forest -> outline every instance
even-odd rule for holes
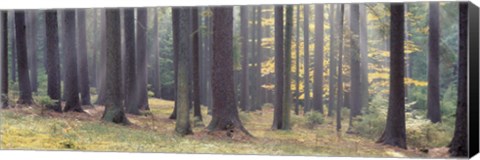
[[[467,61],[469,9],[468,2],[414,2],[406,3],[297,4],[271,5],[170,7],[0,10],[1,95],[0,112],[0,149],[105,151],[291,155],[393,157],[468,157]]]

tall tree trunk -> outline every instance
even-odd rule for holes
[[[45,13],[45,20],[46,28],[45,26],[47,42],[47,48],[46,59],[48,59],[47,64],[48,84],[48,90],[47,88],[48,95],[55,103],[50,106],[46,106],[54,111],[61,112],[61,93],[60,70],[60,62],[59,47],[58,43],[59,41],[58,36],[58,31],[57,10],[46,10]]]
[[[180,39],[179,35],[180,33],[179,28],[180,28],[179,24],[180,12],[179,14],[180,8],[172,7],[172,22],[173,42],[174,58],[173,62],[174,68],[174,85],[175,85],[174,89],[175,99],[175,103],[173,111],[169,117],[169,119],[176,119],[177,107],[178,105],[177,94],[178,70],[178,53],[180,48],[179,43],[179,39]]]
[[[256,16],[257,21],[256,40],[256,51],[255,60],[254,62],[256,63],[254,69],[254,84],[253,82],[255,97],[255,110],[261,110],[263,105],[262,101],[263,97],[262,99],[263,94],[261,94],[261,73],[262,53],[262,45],[261,47],[262,39],[262,6],[257,6],[257,12],[258,12]]]
[[[1,32],[0,49],[1,54],[0,57],[1,57],[0,64],[1,68],[0,73],[1,71],[0,78],[1,76],[0,97],[0,108],[7,108],[8,106],[8,33],[7,29],[8,27],[7,22],[8,24],[7,17],[7,11],[4,11],[0,12],[1,29],[0,34]]]
[[[70,111],[83,112],[80,102],[79,92],[78,77],[77,61],[76,44],[76,32],[75,10],[71,9],[64,11],[65,37],[66,37],[64,58],[66,67],[65,74],[64,88],[65,98],[66,102],[64,110],[66,112]]]
[[[24,104],[29,105],[33,103],[32,93],[31,89],[30,78],[28,70],[29,66],[28,64],[27,49],[26,39],[25,20],[25,12],[20,10],[15,10],[15,32],[16,38],[15,36],[17,55],[17,60],[19,87],[20,92],[20,96],[16,104]]]
[[[299,115],[299,104],[300,100],[299,99],[300,93],[299,89],[300,71],[300,61],[299,52],[300,46],[299,48],[300,42],[300,5],[297,5],[296,14],[296,50],[295,54],[296,58],[296,63],[295,70],[296,68],[295,85],[295,110],[294,110],[296,115]]]
[[[310,66],[309,59],[309,18],[310,10],[309,5],[304,5],[304,30],[303,28],[304,34],[304,114],[310,111],[310,87],[309,64]]]
[[[78,59],[79,57],[78,63],[79,69],[78,67],[79,83],[81,98],[81,104],[84,105],[91,105],[90,98],[89,74],[88,65],[87,50],[86,29],[86,24],[85,9],[77,9],[77,24],[79,28],[78,29],[78,41],[79,39],[78,46]]]
[[[91,87],[97,87],[97,65],[97,61],[98,43],[97,36],[95,36],[93,37],[92,50],[92,57],[93,55],[92,62],[92,68],[91,79],[90,83]],[[97,9],[92,9],[93,15],[93,28],[92,28],[94,35],[98,35],[98,30]]]
[[[106,45],[107,52],[106,71],[106,78],[105,80],[109,83],[106,83],[106,95],[105,110],[103,114],[102,119],[104,121],[122,124],[130,124],[124,112],[121,89],[122,88],[121,83],[121,52],[120,45],[121,47],[120,16],[120,9],[106,9],[106,28],[108,28],[106,31]]]
[[[194,112],[195,124],[201,124],[203,125],[201,112],[200,95],[200,69],[201,69],[199,65],[200,61],[199,38],[199,23],[198,21],[199,17],[198,8],[194,7],[193,7],[191,12],[192,19],[193,41],[192,50],[193,48],[193,92]]]
[[[291,44],[292,40],[293,12],[293,6],[291,5],[287,5],[286,8],[286,16],[285,37],[284,45],[285,49],[284,56],[285,63],[284,70],[283,101],[283,107],[282,112],[283,110],[283,116],[282,120],[283,120],[281,128],[284,130],[288,130],[291,129],[290,121],[291,103],[291,69]]]
[[[177,113],[175,130],[177,134],[184,135],[191,134],[193,133],[190,126],[189,114],[190,108],[189,109],[190,100],[189,93],[189,89],[188,69],[189,71],[188,65],[178,65],[177,82],[177,92],[176,96],[177,109],[176,111]],[[187,64],[190,54],[190,48],[189,48],[191,41],[190,42],[189,21],[189,16],[191,16],[190,8],[186,7],[183,7],[179,9],[179,37],[179,46],[183,46],[178,49],[178,64]]]
[[[135,23],[134,8],[124,8],[124,14],[125,40],[125,87],[126,91],[130,91],[125,93],[125,98],[126,112],[131,114],[140,115],[139,109],[137,105],[137,101],[138,97],[136,89],[136,64],[135,47],[136,43],[135,38]]]
[[[158,13],[157,8],[154,8],[154,12],[153,33],[153,44],[154,42],[153,48],[154,60],[153,77],[154,75],[153,81],[153,85],[154,89],[153,90],[155,99],[156,98],[160,98],[161,96],[161,87],[160,78],[159,73],[160,75],[159,62],[159,58],[160,54],[159,50],[158,31]]]
[[[244,111],[248,111],[250,110],[249,101],[249,90],[248,92],[249,86],[249,74],[248,69],[249,71],[248,50],[248,20],[248,13],[247,6],[241,6],[241,12],[240,10],[241,17],[240,21],[241,27],[240,36],[242,36],[242,44],[241,48],[242,56],[242,74],[241,87],[240,108]]]
[[[218,130],[232,132],[236,129],[238,129],[249,135],[248,131],[244,128],[239,118],[238,112],[235,101],[233,70],[233,7],[213,7],[213,45],[212,47],[213,51],[212,76],[213,105],[212,110],[212,119],[208,127],[210,131],[214,131]]]
[[[390,33],[391,37],[396,37],[390,39],[390,84],[389,105],[388,109],[386,126],[384,132],[377,142],[406,149],[407,148],[406,139],[405,114],[404,87],[404,40],[404,3],[392,3],[390,11],[391,12]]]
[[[469,153],[469,141],[468,130],[469,126],[468,117],[468,76],[468,50],[470,46],[468,45],[469,13],[470,8],[468,2],[459,2],[459,41],[458,64],[458,76],[457,99],[457,104],[456,115],[455,128],[454,135],[449,145],[449,152],[451,156],[458,157],[467,157]],[[472,65],[478,65],[477,63]]]
[[[369,94],[368,87],[369,89],[368,74],[368,39],[367,30],[367,10],[365,4],[360,4],[359,12],[360,16],[360,30],[359,37],[360,65],[360,84],[361,106],[364,107],[366,112],[368,112],[369,98]]]
[[[319,5],[315,5],[315,46],[314,61],[315,59],[314,66],[314,72],[313,99],[313,109],[323,114],[323,72],[324,74],[323,59],[324,55],[323,51],[324,45],[324,18],[323,14],[324,10],[324,5],[322,4],[317,4]]]
[[[138,100],[137,105],[140,109],[149,110],[148,100],[147,93],[147,55],[146,51],[147,29],[147,9],[145,8],[137,8],[137,27],[136,25],[137,35],[136,49],[137,57],[137,75],[138,81],[136,81],[138,86],[137,86],[139,99]]]
[[[350,60],[350,97],[349,101],[350,105],[350,110],[349,127],[347,132],[352,132],[352,119],[356,116],[361,114],[362,103],[361,102],[361,86],[360,61],[359,38],[360,33],[359,30],[359,4],[350,4],[350,28],[351,32],[350,41],[350,53],[351,51]]]
[[[283,29],[284,25],[283,20],[283,6],[279,5],[274,7],[275,15],[275,43],[275,78],[276,76],[275,91],[276,98],[275,102],[274,117],[272,128],[275,129],[282,129],[283,124],[283,102],[284,68],[284,40]]]
[[[16,76],[17,70],[17,65],[15,65],[17,61],[17,57],[16,42],[16,33],[15,18],[15,14],[13,10],[10,14],[11,14],[10,19],[10,25],[11,31],[9,35],[10,36],[9,38],[11,43],[10,43],[11,55],[11,80],[14,82],[18,81],[17,80],[17,74]]]
[[[36,11],[27,11],[27,22],[28,22],[26,26],[27,32],[26,30],[27,40],[27,49],[29,65],[31,85],[32,92],[37,92],[38,80],[37,56],[37,49],[36,45],[37,39],[37,31],[36,16],[37,18]]]
[[[251,63],[251,67],[247,68],[253,72],[249,72],[250,76],[250,82],[251,82],[249,86],[250,87],[249,92],[250,90],[250,105],[251,103],[250,111],[254,110],[257,108],[256,99],[258,98],[256,94],[256,90],[255,87],[257,82],[255,80],[256,76],[255,73],[255,69],[256,65],[255,61],[253,57],[256,57],[256,48],[257,46],[255,42],[256,38],[256,33],[257,31],[255,27],[257,20],[256,22],[257,13],[256,6],[250,6],[251,10],[250,12],[252,13],[251,18],[251,26],[250,24],[251,32],[251,37],[250,35],[251,43],[250,41],[251,53],[252,57],[250,62],[248,63]]]
[[[439,68],[439,60],[440,55],[439,44],[440,37],[439,22],[439,2],[429,2],[429,37],[428,35],[429,40],[428,47],[429,45],[428,72],[428,97],[427,104],[428,108],[427,113],[427,118],[433,123],[441,122],[440,99],[440,86],[439,77],[440,73]]]
[[[96,103],[98,105],[104,105],[106,100],[106,83],[105,79],[106,71],[106,34],[107,30],[106,25],[106,16],[105,9],[100,9],[100,38],[100,48],[99,46],[100,51],[99,60],[97,82],[97,87],[98,97]]]
[[[336,65],[336,61],[335,57],[337,53],[336,50],[337,40],[336,42],[335,31],[336,26],[335,19],[335,4],[330,4],[330,10],[329,17],[330,29],[329,33],[330,33],[330,43],[329,64],[329,86],[328,107],[328,116],[333,116],[334,111],[335,107],[335,97],[336,89],[335,85]]]
[[[337,132],[339,132],[341,128],[341,109],[343,105],[343,91],[344,93],[343,86],[343,81],[342,79],[343,75],[342,70],[344,43],[343,39],[344,21],[344,4],[340,4],[340,10],[339,14],[335,15],[337,16],[337,22],[339,26],[338,34],[335,40],[338,40],[338,52],[339,56],[338,57],[338,65],[337,86],[337,93],[336,116],[336,128]]]

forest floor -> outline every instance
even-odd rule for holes
[[[125,126],[102,122],[101,118],[104,107],[100,106],[85,108],[87,113],[58,113],[44,110],[37,106],[18,106],[12,109],[0,110],[0,149],[69,150],[94,151],[150,152],[203,153],[230,154],[294,155],[317,156],[351,156],[374,157],[446,157],[446,148],[431,149],[428,154],[412,149],[406,150],[378,144],[371,140],[357,135],[345,134],[343,130],[340,134],[336,132],[332,117],[326,118],[324,123],[313,128],[307,126],[304,116],[292,115],[292,130],[287,131],[273,130],[271,128],[273,113],[273,107],[265,107],[260,111],[246,113],[240,111],[240,117],[246,128],[255,138],[235,137],[212,135],[203,126],[192,126],[194,134],[183,137],[174,134],[175,121],[168,118],[173,108],[173,102],[159,99],[149,98],[151,111],[141,116],[127,115],[133,125]],[[206,127],[211,118],[207,113],[207,107],[202,107],[203,123]],[[343,128],[348,127],[348,121],[344,120]]]

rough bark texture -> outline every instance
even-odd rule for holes
[[[451,156],[458,157],[467,157],[469,153],[469,149],[468,142],[469,139],[468,134],[468,84],[467,80],[468,72],[468,27],[468,20],[469,6],[468,2],[459,2],[459,41],[458,64],[458,77],[457,100],[456,118],[454,135],[449,145],[449,152]]]
[[[136,88],[136,65],[135,46],[136,40],[135,42],[135,37],[134,8],[125,8],[124,11],[124,21],[125,35],[124,33],[125,39],[125,87],[127,92],[125,92],[125,98],[126,112],[132,114],[138,115],[140,114],[138,106],[136,104],[136,99],[138,99]]]
[[[60,64],[60,59],[58,41],[59,41],[58,36],[58,31],[57,10],[46,10],[45,13],[45,21],[46,25],[45,30],[46,28],[47,48],[46,59],[48,59],[47,64],[47,70],[48,80],[47,84],[48,88],[47,87],[48,96],[54,101],[53,105],[47,107],[57,112],[61,112],[61,99]]]
[[[79,88],[81,96],[81,104],[84,105],[91,105],[90,96],[89,75],[87,56],[87,50],[86,29],[86,25],[85,9],[77,9],[77,13],[78,37],[78,47],[77,52],[78,50],[78,68],[79,84]]]
[[[296,50],[295,54],[296,58],[295,74],[296,72],[295,81],[295,109],[294,111],[296,115],[299,115],[299,99],[300,93],[299,88],[300,76],[300,66],[299,62],[300,62],[299,52],[300,46],[299,48],[300,40],[300,5],[297,5],[296,10]]]
[[[65,78],[64,85],[65,101],[66,101],[65,105],[64,112],[73,111],[79,112],[83,112],[80,102],[79,92],[78,77],[77,61],[76,44],[76,31],[75,10],[64,10],[65,38],[66,36],[64,57],[65,65]]]
[[[272,128],[275,129],[281,129],[283,120],[283,106],[284,72],[284,37],[283,32],[284,28],[283,19],[283,6],[279,5],[274,7],[275,17],[275,44],[275,75],[276,79],[275,88],[275,101],[274,118]]]
[[[310,6],[308,5],[304,5],[304,24],[303,28],[304,38],[304,114],[310,111],[310,86],[309,63],[309,37],[309,22]]]
[[[177,105],[176,116],[176,123],[175,130],[177,134],[184,135],[191,134],[193,133],[191,129],[189,115],[190,107],[189,109],[189,104],[191,100],[189,96],[189,89],[188,85],[189,81],[188,76],[188,65],[178,65],[177,82],[177,87],[176,101]],[[191,43],[190,39],[189,24],[190,8],[184,7],[179,9],[179,46],[183,46],[178,49],[178,64],[187,64],[190,55],[190,51],[189,44]]]
[[[386,126],[384,132],[377,142],[406,149],[407,148],[406,139],[405,113],[404,88],[404,41],[404,3],[392,3],[390,11],[391,12],[390,33],[391,37],[396,37],[390,39],[390,83],[389,105],[388,109]]]
[[[137,27],[136,25],[137,34],[136,36],[137,40],[136,44],[137,64],[136,72],[137,76],[136,76],[138,81],[136,81],[138,86],[137,86],[139,99],[138,100],[137,105],[140,109],[149,110],[148,100],[147,93],[147,54],[146,50],[147,34],[147,9],[145,8],[137,8]]]
[[[343,86],[342,75],[343,51],[344,44],[343,41],[343,32],[344,24],[343,20],[344,14],[344,4],[340,4],[340,11],[338,15],[337,13],[337,22],[339,25],[339,30],[337,37],[334,39],[338,40],[338,55],[339,53],[338,60],[338,65],[337,86],[337,100],[336,109],[337,113],[336,118],[336,128],[337,132],[339,132],[341,128],[341,109],[343,105]]]
[[[120,25],[120,9],[106,9],[106,23],[107,31],[106,36],[107,47],[106,76],[107,85],[106,90],[106,95],[105,110],[103,114],[102,119],[104,121],[122,124],[130,124],[126,116],[125,116],[121,91],[122,86],[121,85],[121,57],[120,42],[121,38]]]
[[[350,28],[351,32],[350,43],[350,53],[351,51],[350,60],[350,94],[349,101],[350,111],[349,126],[348,130],[352,132],[352,122],[354,117],[361,114],[362,103],[361,102],[361,90],[360,61],[359,38],[360,33],[359,32],[359,4],[352,4],[350,7]],[[350,134],[351,132],[346,131]]]
[[[1,57],[0,64],[1,68],[0,73],[1,80],[0,93],[0,108],[7,108],[8,106],[8,46],[7,48],[8,44],[7,17],[7,12],[3,10],[0,14],[1,18],[0,17],[1,23],[1,28],[0,53],[1,51],[0,59]]]
[[[250,135],[243,126],[239,118],[235,101],[235,97],[233,73],[233,7],[213,7],[213,44],[213,48],[212,79],[213,102],[212,113],[212,119],[208,127],[210,131],[221,130],[227,130],[231,132],[235,129],[239,129],[245,133]]]
[[[283,96],[283,107],[282,112],[283,110],[282,120],[283,120],[282,124],[281,129],[286,130],[292,129],[291,128],[290,122],[291,102],[291,68],[291,50],[292,34],[293,12],[293,6],[291,5],[287,5],[286,8],[286,23],[285,28],[284,55],[285,64],[284,65],[284,75]]]
[[[28,68],[29,68],[28,62],[27,51],[26,37],[25,22],[25,12],[20,10],[15,10],[15,32],[16,38],[15,36],[17,55],[17,66],[19,85],[20,95],[18,101],[17,99],[17,104],[24,104],[29,105],[33,103],[31,88],[30,79]]]
[[[429,25],[428,44],[429,48],[428,63],[428,97],[427,104],[428,108],[427,113],[427,118],[433,123],[441,122],[440,99],[440,84],[439,80],[440,76],[440,70],[439,66],[440,54],[439,42],[440,38],[439,13],[439,2],[429,2]]]
[[[241,17],[240,21],[241,27],[240,36],[243,38],[241,39],[242,43],[241,49],[242,55],[242,69],[241,88],[240,107],[243,111],[247,111],[250,110],[249,101],[249,90],[248,92],[249,86],[249,74],[248,69],[249,71],[248,50],[248,20],[247,22],[248,14],[247,7],[245,6],[241,6],[241,12],[240,10]]]
[[[319,5],[315,5],[315,41],[314,66],[314,70],[313,97],[313,109],[318,112],[323,113],[324,112],[323,107],[323,79],[324,69],[323,65],[324,59],[324,49],[323,51],[324,45],[324,18],[323,14],[324,10],[324,5],[322,4],[317,4]]]
[[[338,52],[336,52],[336,47],[337,43],[335,35],[336,31],[335,14],[335,4],[330,4],[329,22],[331,27],[329,32],[330,34],[330,40],[329,71],[329,86],[328,107],[328,116],[333,116],[334,111],[335,107],[335,97],[336,89],[335,85],[336,67],[336,54],[338,54]]]

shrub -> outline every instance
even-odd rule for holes
[[[307,125],[309,128],[313,128],[317,125],[325,123],[324,122],[324,116],[320,113],[319,112],[311,111],[306,114],[307,121]]]
[[[50,106],[55,104],[55,100],[52,99],[48,96],[36,96],[35,100],[39,105],[44,106]]]

